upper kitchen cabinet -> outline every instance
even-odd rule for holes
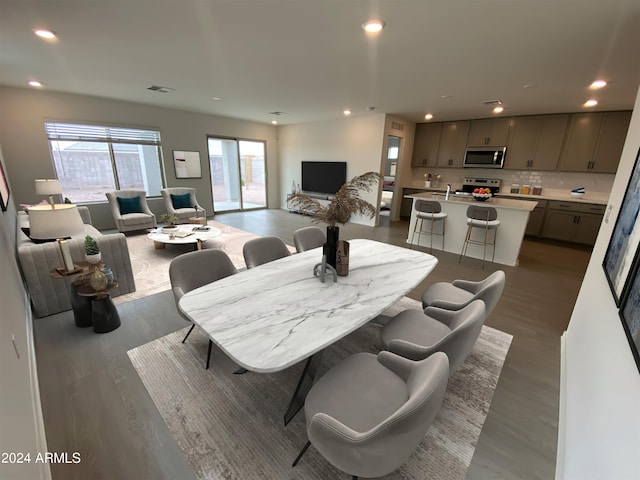
[[[450,167],[461,168],[463,163],[465,150],[467,145],[467,141],[470,127],[470,121],[459,121],[455,122],[443,122],[438,155],[438,167]]]
[[[415,137],[411,167],[437,167],[438,154],[442,125],[441,123],[422,123],[416,125]]]
[[[604,112],[575,114],[571,116],[558,169],[565,171],[577,171],[607,173],[616,173],[632,112],[626,111],[619,112]]]
[[[492,119],[471,120],[469,133],[467,141],[467,146],[474,147],[489,145],[494,146],[505,146],[507,143],[509,128],[509,118],[496,118]]]
[[[569,117],[566,113],[559,115],[545,115],[514,117],[509,120],[510,124],[507,145],[506,158],[504,168],[522,170],[528,169],[543,170],[555,170],[561,153],[563,141]]]

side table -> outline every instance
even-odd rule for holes
[[[91,322],[95,333],[106,333],[116,329],[121,326],[121,321],[117,309],[110,296],[109,291],[118,286],[118,282],[114,280],[114,282],[108,285],[105,290],[97,291],[87,282],[83,283],[77,287],[77,293],[80,297],[84,297],[90,299],[91,307]]]
[[[190,224],[197,224],[205,226],[207,225],[207,218],[204,216],[200,217],[190,217],[188,220]]]

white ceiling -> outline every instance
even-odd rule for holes
[[[277,118],[282,125],[338,118],[346,106],[353,110],[353,115],[368,115],[367,107],[418,122],[430,110],[435,121],[490,117],[492,110],[481,102],[498,99],[504,101],[504,115],[514,115],[581,111],[583,102],[592,96],[601,102],[594,110],[631,109],[640,83],[640,0],[128,0],[0,0],[0,85],[25,87],[29,80],[40,80],[47,90],[85,94],[257,121],[266,123],[276,118],[268,112],[288,112]],[[366,35],[359,25],[374,16],[386,21],[386,29],[374,39]],[[48,28],[60,35],[57,43],[48,43],[33,35],[33,28]],[[596,93],[587,88],[595,78],[604,78],[610,85]],[[166,94],[146,90],[152,84],[176,89]]]

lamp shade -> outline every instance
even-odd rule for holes
[[[85,227],[76,205],[70,204],[59,204],[53,208],[48,205],[40,205],[29,208],[30,236],[35,239],[53,239],[62,238],[83,232]]]
[[[57,179],[36,179],[35,184],[36,194],[41,195],[53,195],[62,193],[61,185]]]

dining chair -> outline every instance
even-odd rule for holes
[[[280,238],[272,236],[260,237],[247,241],[243,247],[243,254],[247,269],[252,268],[290,255],[291,253],[286,245]]]
[[[479,335],[486,318],[486,311],[484,302],[480,300],[475,300],[462,309],[455,311],[442,309],[437,307],[429,307],[423,311],[419,310],[406,310],[391,318],[381,331],[381,340],[384,349],[412,360],[421,360],[430,356],[437,352],[444,352],[448,356],[452,372],[462,364],[471,351]]]
[[[489,207],[470,205],[467,210],[467,232],[459,258],[458,263],[460,263],[462,257],[466,255],[469,244],[482,245],[483,251],[482,268],[484,269],[487,245],[492,245],[492,262],[494,262],[497,236],[497,230],[500,225],[496,208]],[[482,239],[473,238],[473,228],[480,230],[483,234]],[[489,235],[489,231],[493,231],[492,240]]]
[[[452,310],[458,310],[466,306],[473,301],[478,299],[483,300],[485,304],[487,317],[489,316],[496,305],[502,294],[506,283],[506,276],[503,270],[498,270],[480,281],[473,281],[457,279],[452,282],[438,282],[431,285],[422,293],[421,297],[423,309],[432,306]]]
[[[142,190],[118,190],[116,191],[106,192],[106,194],[117,229],[121,232],[140,230],[148,228],[154,228],[157,226],[156,217],[147,205],[146,196],[146,192]]]
[[[322,246],[326,241],[326,234],[324,230],[316,226],[310,226],[297,229],[294,233],[294,243],[297,253]]]
[[[437,201],[427,200],[416,200],[415,207],[416,213],[416,217],[413,230],[411,235],[410,248],[414,245],[414,235],[418,234],[418,245],[422,235],[429,235],[430,239],[430,251],[432,251],[433,243],[433,235],[442,235],[442,247],[444,251],[445,231],[447,213],[442,212],[441,204]],[[442,227],[441,233],[434,231],[434,226],[441,221]],[[425,220],[429,222],[429,229],[426,231],[423,230]]]
[[[164,201],[166,211],[169,215],[173,215],[177,216],[181,223],[188,223],[190,218],[195,217],[201,217],[206,218],[206,212],[204,208],[198,204],[195,193],[195,188],[187,187],[169,187],[161,190],[161,194]]]
[[[411,455],[422,441],[441,407],[449,376],[449,362],[445,353],[437,353],[421,361],[413,361],[383,350],[376,355],[369,353],[358,353],[347,358],[330,370],[315,383],[307,395],[304,406],[308,440],[293,464],[294,468],[312,444],[328,462],[355,478],[361,477],[368,478],[388,475],[400,467]]]
[[[224,251],[217,249],[210,249],[191,252],[180,255],[172,260],[169,267],[169,276],[176,307],[184,294],[197,288],[237,273],[237,269]],[[210,359],[213,342],[209,339],[206,368],[209,368]],[[196,325],[193,324],[182,341],[184,343]],[[186,320],[192,322],[189,318],[178,309],[178,313]]]

